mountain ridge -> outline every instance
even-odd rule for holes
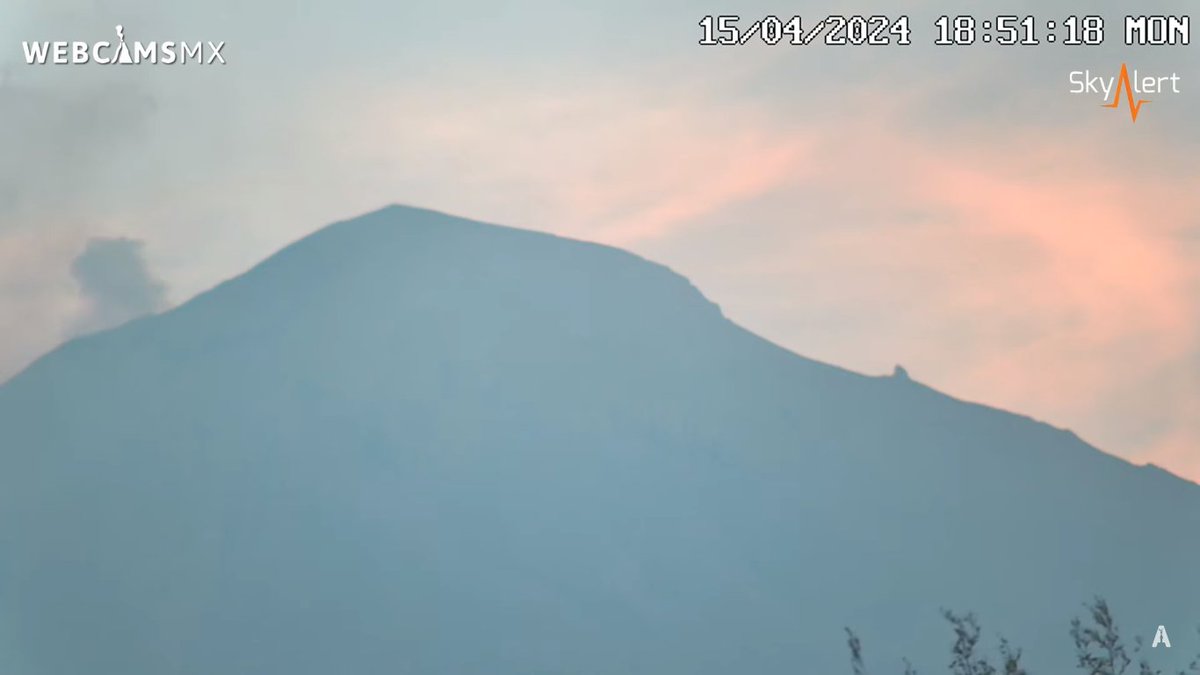
[[[875,655],[924,661],[944,652],[938,606],[975,610],[1046,667],[1068,669],[1064,634],[1077,604],[1102,591],[1131,625],[1200,623],[1200,591],[1189,583],[1200,548],[1179,535],[1200,526],[1200,495],[1194,485],[1099,451],[1068,430],[980,404],[961,401],[910,379],[859,374],[800,356],[736,325],[681,275],[617,249],[395,205],[324,228],[171,311],[66,344],[0,387],[0,549],[13,553],[0,561],[0,642],[19,645],[30,675],[290,672],[627,673],[836,672],[845,664],[841,627],[856,625]]]
[[[379,231],[377,226],[391,217],[407,218],[417,214],[423,218],[416,226],[423,228],[443,226],[481,230],[493,229],[515,236],[545,237],[559,242],[592,247],[636,261],[687,284],[697,297],[712,308],[721,319],[731,322],[718,304],[707,297],[685,276],[667,266],[614,246],[547,233],[459,217],[439,210],[393,203],[383,207],[332,223],[283,246],[246,271],[201,292],[177,306],[164,311],[139,318],[98,333],[112,333],[130,325],[175,313],[193,304],[209,302],[253,279],[256,272],[273,261],[319,244],[324,240],[338,235],[361,239]],[[960,398],[912,378],[906,369],[898,365],[892,375],[872,375],[849,370],[825,361],[817,360],[756,335],[769,344],[799,358],[860,377],[878,379],[892,379],[922,387],[937,395],[959,403],[1010,415],[1063,432],[1103,454],[1126,462],[1133,467],[1155,468],[1191,485],[1198,484],[1154,463],[1137,464],[1108,452],[1082,439],[1075,431],[1029,415],[978,401]],[[42,360],[75,342],[89,339],[93,334],[74,338],[48,352],[4,382],[0,382],[0,388],[15,380]],[[398,227],[413,227],[414,223],[406,222]],[[440,222],[429,223],[428,216]]]

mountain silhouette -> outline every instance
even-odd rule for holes
[[[1100,452],[1067,431],[938,393],[907,376],[867,377],[799,356],[737,327],[681,275],[614,248],[394,206],[327,227],[174,310],[64,344],[0,387],[0,672],[17,675],[640,674],[644,675],[847,673],[843,626],[855,626],[877,672],[892,672],[903,655],[930,671],[943,667],[950,639],[937,609],[974,610],[989,636],[1002,631],[1040,672],[1066,673],[1073,667],[1068,622],[1095,593],[1107,596],[1127,632],[1151,636],[1160,623],[1172,631],[1173,650],[1153,653],[1163,666],[1199,646],[1200,487],[1152,467],[1138,467]]]

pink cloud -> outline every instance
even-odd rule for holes
[[[439,176],[452,175],[453,197],[444,198],[450,211],[486,214],[489,219],[530,225],[617,245],[630,245],[688,227],[698,218],[729,205],[761,196],[815,169],[809,152],[816,143],[814,135],[779,134],[765,109],[749,105],[714,109],[689,91],[664,92],[591,82],[586,86],[543,91],[516,91],[462,86],[411,96],[396,92],[365,97],[346,94],[355,113],[342,123],[316,123],[322,134],[339,139],[329,146],[342,159],[382,168],[380,182],[390,177],[391,196],[384,201],[396,201],[395,184],[404,182],[408,157],[435,158],[426,168]],[[436,206],[441,196],[427,194],[413,201]]]
[[[1200,205],[1192,188],[1198,176],[1156,170],[1145,148],[1096,146],[1091,127],[1054,135],[1011,129],[1009,137],[990,140],[914,137],[886,119],[869,116],[841,121],[833,143],[813,151],[824,167],[806,201],[807,207],[842,225],[803,238],[784,265],[817,267],[798,286],[813,291],[812,278],[833,275],[831,305],[878,316],[879,334],[831,341],[831,360],[854,363],[888,350],[910,356],[928,381],[949,391],[1072,426],[1110,450],[1161,464],[1200,479],[1194,463],[1181,460],[1200,446],[1194,403],[1200,396],[1200,383],[1191,380],[1166,395],[1154,395],[1161,373],[1186,367],[1200,342],[1200,320],[1192,291],[1197,278],[1195,263],[1178,243]],[[1123,445],[1152,412],[1127,408],[1130,387],[1171,411],[1169,436],[1146,447]],[[816,248],[836,262],[827,263],[806,252]],[[909,213],[921,214],[914,224],[903,222]]]
[[[68,235],[50,236],[23,230],[0,237],[0,315],[6,319],[0,326],[5,348],[0,351],[0,383],[6,380],[62,339],[66,319],[81,309],[77,288],[68,271],[69,262],[79,253],[77,240]]]
[[[679,266],[745,324],[801,352],[865,370],[883,371],[900,358],[922,379],[949,392],[1070,426],[1109,451],[1191,472],[1178,458],[1200,435],[1186,407],[1200,395],[1194,381],[1163,394],[1156,378],[1185,362],[1200,340],[1192,289],[1197,272],[1175,240],[1200,205],[1174,149],[1103,116],[1054,132],[1015,124],[984,135],[977,127],[921,133],[905,117],[924,100],[917,85],[873,108],[869,94],[850,94],[836,109],[797,123],[776,110],[731,100],[713,105],[710,91],[684,87],[662,92],[591,81],[586,86],[520,91],[472,86],[410,93],[369,89],[324,95],[337,109],[314,108],[326,120],[312,125],[333,166],[355,167],[336,176],[328,189],[366,204],[405,200],[481,217],[639,249],[658,250],[673,265],[672,237],[685,231],[693,244],[705,237],[694,230],[703,221],[739,212],[737,228],[750,219],[780,243],[770,251],[736,245]],[[1144,441],[1150,420],[1167,409],[1171,431],[1159,441]],[[1152,410],[1131,408],[1130,389],[1155,402]]]

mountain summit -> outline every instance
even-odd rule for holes
[[[937,608],[971,610],[1012,639],[1043,672],[1065,672],[1074,663],[1065,631],[1084,600],[1103,593],[1134,632],[1200,625],[1199,543],[1200,488],[1155,469],[1137,468],[1088,446],[1071,433],[1004,412],[955,400],[911,381],[900,367],[894,377],[866,377],[790,353],[734,325],[681,275],[620,250],[408,208],[391,207],[327,227],[175,310],[67,343],[0,387],[0,671],[18,675],[218,673],[222,675],[549,674],[844,673],[843,625],[857,626],[879,667],[905,656],[941,665],[947,641]]]

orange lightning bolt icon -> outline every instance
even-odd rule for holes
[[[1122,88],[1127,99],[1130,111],[1132,121],[1136,123],[1139,112],[1142,105],[1151,101],[1143,99],[1138,99],[1135,104],[1133,97],[1133,92],[1127,65],[1123,63],[1121,69],[1119,78],[1115,88],[1113,103],[1107,104],[1101,104],[1107,108],[1117,108],[1121,102]]]

